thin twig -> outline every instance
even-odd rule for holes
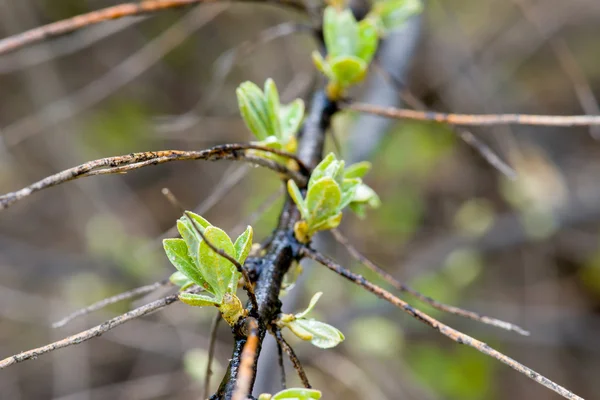
[[[105,333],[122,324],[137,318],[147,315],[163,308],[179,300],[178,295],[174,294],[152,302],[109,320],[101,324],[89,329],[55,342],[8,357],[0,361],[0,369],[5,368],[17,363],[31,359],[35,359],[39,356],[46,353],[73,345],[79,344],[93,338],[100,336]],[[197,287],[186,291],[190,293],[198,293],[201,289]]]
[[[291,154],[251,144],[227,144],[213,147],[209,149],[197,151],[168,150],[134,153],[126,155],[104,158],[88,162],[47,177],[20,190],[0,196],[0,210],[6,209],[14,203],[40,190],[83,177],[104,174],[125,173],[131,170],[151,165],[155,165],[173,161],[196,160],[234,160],[248,162],[259,165],[289,176],[301,183],[306,183],[306,177],[301,173],[292,170],[274,161],[246,153],[245,150],[259,150],[283,156],[297,161],[301,169],[307,169]]]
[[[346,248],[349,253],[358,261],[372,271],[376,273],[398,290],[409,294],[432,307],[445,312],[467,318],[486,324],[507,330],[516,332],[527,337],[530,333],[517,325],[497,319],[489,317],[467,310],[457,307],[441,303],[430,297],[423,294],[409,286],[398,281],[390,274],[376,265],[356,249],[342,233],[336,229],[330,230],[335,239]]]
[[[529,3],[521,0],[512,0],[520,8],[523,15],[536,29],[542,38],[547,40],[560,66],[573,86],[577,98],[584,112],[591,115],[600,114],[600,107],[589,82],[581,68],[577,63],[574,55],[564,39],[553,36],[548,33],[546,28],[532,8]],[[591,136],[596,139],[600,139],[600,130],[596,125],[589,128]]]
[[[567,399],[576,400],[582,400],[582,398],[520,363],[490,347],[485,343],[471,337],[444,324],[400,299],[389,292],[370,282],[360,275],[355,274],[336,263],[334,261],[307,247],[303,247],[300,252],[305,256],[325,266],[339,275],[355,283],[370,292],[396,306],[411,316],[438,331],[443,335],[460,344],[464,344],[474,348],[482,353],[498,360],[530,378],[540,384],[554,391]]]
[[[202,399],[208,399],[210,391],[210,379],[213,373],[212,366],[216,344],[216,340],[219,322],[222,320],[221,312],[217,312],[212,322],[211,326],[209,343],[208,352],[208,356],[207,365],[204,384],[203,395]]]
[[[248,318],[247,321],[248,335],[240,358],[239,373],[235,391],[233,395],[233,400],[246,400],[250,392],[254,375],[254,368],[259,342],[258,322],[253,318]]]
[[[485,143],[478,138],[471,132],[463,128],[453,126],[452,131],[466,143],[474,149],[493,167],[510,179],[515,180],[517,176],[516,171],[509,165]],[[397,90],[403,100],[411,107],[421,111],[426,109],[425,105],[410,92],[406,89],[406,85],[395,77],[393,74],[388,71],[377,62],[374,65],[376,69],[387,82]]]
[[[98,310],[115,303],[152,292],[161,287],[171,285],[170,279],[166,279],[152,284],[139,287],[101,300],[86,307],[78,310],[72,313],[60,320],[52,324],[52,328],[57,328],[62,327],[77,318]]]
[[[284,339],[280,329],[274,328],[272,332],[276,340],[283,350],[287,353],[289,358],[297,372],[305,388],[311,388],[308,378],[297,356],[291,346]]]
[[[484,126],[510,124],[542,126],[559,126],[566,127],[581,126],[600,125],[600,116],[594,115],[559,116],[553,115],[504,114],[462,114],[444,113],[429,111],[420,111],[407,109],[388,107],[384,107],[368,104],[356,102],[352,102],[342,106],[344,109],[399,119],[406,119],[424,121],[433,121],[455,125],[476,126]]]
[[[179,208],[192,224],[195,230],[201,237],[211,250],[227,260],[234,265],[239,273],[241,273],[244,279],[244,287],[247,292],[253,308],[252,312],[256,313],[258,310],[258,305],[251,280],[250,279],[247,270],[233,257],[225,252],[224,250],[217,247],[205,236],[203,229],[187,210],[185,209],[168,188],[163,188],[162,192],[173,205]]]
[[[278,355],[278,364],[280,368],[280,376],[281,382],[280,380],[282,390],[287,389],[286,377],[284,361],[283,356],[283,350],[280,342],[276,340]]]

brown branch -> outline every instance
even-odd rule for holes
[[[356,249],[339,230],[333,229],[331,232],[336,240],[345,247],[352,257],[380,276],[399,291],[408,293],[419,300],[438,310],[470,319],[486,324],[518,333],[527,336],[531,333],[516,325],[497,319],[489,317],[467,310],[457,307],[441,303],[430,297],[423,294],[409,286],[398,281],[390,274],[376,265]]]
[[[301,170],[307,169],[296,157],[288,153],[252,144],[227,144],[199,151],[165,150],[150,152],[143,152],[94,160],[63,171],[45,178],[20,190],[0,196],[0,210],[6,209],[14,203],[38,191],[76,179],[88,176],[121,173],[151,165],[155,165],[174,161],[197,160],[232,160],[248,162],[268,168],[297,180],[301,184],[306,184],[306,178],[304,174],[292,170],[274,161],[246,153],[245,150],[258,150],[271,153],[291,159],[297,162]]]
[[[424,121],[433,121],[455,125],[476,126],[482,126],[511,124],[541,126],[559,126],[566,127],[581,126],[600,125],[600,115],[594,115],[559,116],[549,115],[507,114],[462,114],[444,113],[429,111],[421,111],[389,107],[382,107],[374,105],[356,102],[352,102],[342,106],[343,110],[344,109],[398,119],[404,119]]]
[[[214,357],[217,333],[218,329],[219,323],[222,319],[220,312],[217,312],[211,326],[209,343],[208,352],[208,356],[207,365],[204,383],[203,395],[202,399],[206,399],[209,397],[210,389],[210,379],[213,373],[212,368],[212,364]]]
[[[284,339],[280,329],[274,328],[272,332],[279,346],[287,353],[289,358],[298,374],[305,388],[311,388],[308,378],[303,368],[301,363],[291,346]]]
[[[505,364],[535,381],[540,384],[554,391],[567,399],[576,400],[582,400],[582,398],[574,394],[568,390],[504,354],[492,348],[485,343],[471,337],[444,324],[425,313],[419,310],[385,290],[370,282],[360,275],[355,274],[336,263],[327,257],[322,255],[307,247],[301,248],[301,254],[319,263],[370,292],[396,306],[414,318],[431,327],[450,339],[460,344],[464,344],[477,350]]]
[[[72,313],[60,320],[52,324],[52,328],[57,328],[62,327],[77,318],[101,309],[109,305],[125,300],[145,294],[150,293],[161,287],[171,285],[169,278],[164,280],[140,287],[103,299],[84,308],[78,310]]]
[[[248,318],[247,323],[248,335],[244,346],[241,355],[238,378],[236,384],[236,388],[233,396],[233,400],[246,400],[250,393],[255,371],[254,369],[255,363],[258,353],[259,340],[258,323],[254,318]]]
[[[93,338],[100,336],[116,327],[134,319],[147,315],[163,308],[179,300],[178,295],[174,294],[152,302],[109,320],[101,324],[89,329],[55,342],[8,357],[0,361],[0,369],[5,368],[17,363],[31,359],[35,359],[41,355],[56,350],[81,343]],[[186,291],[190,293],[198,293],[201,289],[197,287]]]

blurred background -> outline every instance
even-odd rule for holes
[[[524,337],[438,312],[402,296],[435,317],[487,343],[587,399],[600,391],[600,130],[587,128],[489,127],[468,130],[515,168],[519,179],[509,180],[447,127],[432,123],[396,122],[344,113],[335,118],[333,132],[348,159],[371,159],[374,168],[366,181],[380,193],[383,204],[363,221],[348,213],[341,228],[358,248],[392,274],[436,299],[519,324],[532,332]],[[309,53],[318,46],[308,32],[297,27],[308,19],[294,10],[256,4],[210,5],[106,23],[0,57],[0,193],[13,191],[53,173],[96,158],[159,149],[202,149],[216,144],[252,140],[237,113],[235,87],[245,79],[261,84],[268,77],[274,78],[285,102],[299,96],[308,101],[317,78]],[[279,179],[271,173],[231,163],[180,162],[142,169],[122,176],[101,176],[79,180],[37,193],[0,214],[0,352],[3,357],[65,337],[168,293],[168,288],[133,302],[120,303],[54,330],[49,325],[72,311],[113,294],[166,278],[173,270],[161,250],[161,238],[170,236],[178,213],[159,192],[168,186],[184,204],[235,236],[250,222],[260,240],[271,232],[282,202]],[[432,110],[467,113],[515,112],[564,115],[600,112],[593,93],[600,93],[600,3],[596,0],[429,0],[423,14],[399,34],[392,35],[379,56],[380,67],[355,94],[372,102],[399,104],[401,85]],[[342,329],[347,340],[335,349],[323,351],[289,336],[313,383],[329,399],[543,399],[560,397],[521,375],[470,348],[456,344],[321,267],[306,265],[300,283],[283,299],[287,310],[301,310],[316,291],[326,292],[313,315]],[[175,304],[151,316],[123,325],[96,339],[10,367],[0,373],[2,399],[197,399],[201,395],[212,311]],[[0,36],[4,37],[47,23],[118,3],[105,0],[25,0],[0,2]],[[217,385],[230,356],[231,337],[223,325],[218,337],[213,388]],[[385,287],[383,282],[349,259],[345,251],[326,234],[319,241],[327,253]],[[279,373],[266,356],[257,389],[277,390]],[[299,384],[288,363],[288,381]],[[396,77],[396,88],[383,74]]]

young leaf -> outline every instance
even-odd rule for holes
[[[250,82],[245,82],[235,91],[238,99],[238,105],[243,119],[249,129],[259,140],[263,140],[270,136],[269,126],[267,122],[266,113],[263,102],[264,102],[262,94],[259,95],[253,90],[256,85]],[[258,91],[260,93],[260,91],[257,87]]]
[[[353,55],[356,53],[359,39],[358,32],[358,25],[351,10],[347,9],[340,11],[332,7],[326,7],[324,14],[324,38],[328,53],[328,57],[335,58],[340,56]]]
[[[237,273],[236,267],[228,260],[213,250],[203,240],[200,245],[199,254],[199,268],[204,277],[212,287],[216,296],[222,297],[226,292],[234,274]],[[204,233],[207,240],[215,247],[223,251],[234,258],[236,254],[233,243],[227,234],[219,228],[212,226],[206,229]]]
[[[378,33],[376,24],[370,19],[365,19],[360,22],[358,31],[359,37],[359,44],[358,49],[356,56],[363,60],[365,63],[369,64],[371,61],[376,51],[378,44]]]
[[[328,62],[326,61],[318,51],[313,51],[311,55],[314,64],[318,70],[331,80],[335,78],[331,69]]]
[[[339,212],[339,213],[330,217],[325,220],[318,223],[312,226],[311,227],[312,231],[315,232],[321,230],[326,230],[333,229],[337,227],[338,227],[341,222],[343,216],[342,212]]]
[[[327,172],[326,172],[332,163],[337,162],[336,158],[334,153],[329,153],[314,169],[311,174],[310,181],[309,179],[308,189],[310,189],[313,184],[320,179],[327,176]]]
[[[386,31],[390,31],[402,27],[408,18],[421,12],[423,5],[421,0],[386,0],[377,2],[373,9],[374,9],[373,13],[379,16]]]
[[[272,400],[317,400],[321,399],[322,395],[320,391],[312,389],[302,388],[289,388],[281,391],[277,393],[270,398]]]
[[[351,165],[346,168],[344,172],[344,178],[362,178],[369,172],[372,167],[371,163],[367,161],[363,161]]]
[[[296,99],[290,104],[280,107],[279,115],[281,128],[281,134],[283,142],[288,142],[298,132],[304,116],[305,108],[304,103],[302,99]]]
[[[312,335],[311,343],[317,347],[325,349],[337,346],[340,343],[345,339],[341,331],[330,325],[313,319],[297,319],[294,321],[289,323],[288,326],[291,330],[293,324],[295,329],[301,328]]]
[[[361,59],[355,56],[344,56],[333,59],[330,64],[331,70],[336,80],[343,86],[347,87],[361,81],[365,77],[368,65],[368,64]]]
[[[186,243],[183,239],[164,239],[163,244],[167,257],[179,272],[186,276],[199,286],[212,293],[213,288],[205,279],[193,260],[188,253],[188,249]]]
[[[313,186],[308,190],[306,200],[306,206],[309,211],[310,216],[307,220],[311,225],[319,223],[338,213],[339,206],[341,201],[341,191],[339,185],[335,182],[333,178],[325,177],[313,184]]]
[[[288,192],[298,208],[302,216],[305,220],[309,218],[309,212],[301,193],[297,185],[294,181],[290,179],[287,183]]]
[[[342,200],[340,204],[340,209],[344,208],[354,200],[357,189],[361,184],[361,180],[358,178],[354,178],[350,179],[344,179],[342,186]]]
[[[280,123],[280,103],[277,88],[273,80],[269,78],[266,80],[264,88],[264,95],[266,99],[266,103],[265,103],[267,114],[269,121],[269,125],[271,129],[270,134],[275,136],[277,139],[282,140],[281,130]]]
[[[219,300],[209,296],[201,294],[196,294],[184,292],[180,292],[178,295],[179,300],[186,304],[193,306],[215,306],[219,304]]]
[[[173,284],[180,287],[183,287],[194,283],[188,277],[179,271],[175,271],[169,278],[169,281]]]
[[[234,246],[236,254],[236,259],[239,263],[243,265],[250,251],[252,246],[253,234],[253,230],[251,226],[248,226],[246,230],[236,239]]]
[[[290,331],[299,338],[306,341],[311,341],[313,338],[313,334],[305,329],[300,325],[295,323],[295,320],[288,322],[284,325],[291,330]]]
[[[322,296],[323,292],[317,292],[311,299],[308,307],[302,312],[295,315],[296,318],[302,318],[309,313],[313,309],[320,298]]]

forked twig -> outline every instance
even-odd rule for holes
[[[250,317],[247,320],[248,335],[241,354],[238,379],[236,383],[236,388],[233,396],[233,400],[246,400],[251,389],[254,373],[254,367],[259,343],[258,324],[254,318]]]
[[[307,247],[301,248],[301,254],[325,266],[339,275],[355,283],[370,292],[396,306],[411,316],[438,331],[443,335],[460,344],[464,344],[477,350],[484,354],[496,359],[530,378],[540,384],[554,391],[567,399],[576,400],[582,400],[582,398],[574,394],[568,390],[504,354],[492,348],[485,343],[471,337],[444,324],[425,313],[419,310],[385,290],[367,280],[363,277],[344,268],[327,257]]]
[[[582,115],[568,116],[546,115],[512,114],[460,114],[425,111],[388,107],[383,107],[364,103],[352,102],[342,106],[344,109],[399,119],[406,119],[424,121],[433,121],[455,125],[472,126],[481,126],[515,124],[522,125],[545,126],[560,126],[564,127],[583,126],[600,125],[600,116],[594,115]]]
[[[409,286],[398,281],[390,274],[376,265],[356,249],[339,230],[333,229],[331,232],[336,240],[346,248],[352,257],[372,271],[376,273],[398,290],[402,292],[408,293],[419,300],[441,311],[471,319],[486,324],[518,333],[527,336],[531,333],[516,325],[494,318],[489,317],[464,309],[439,302],[432,298],[423,294]]]
[[[139,287],[101,300],[86,307],[78,310],[72,313],[60,320],[52,324],[52,328],[57,328],[62,327],[77,318],[101,309],[109,305],[125,300],[152,292],[161,287],[171,285],[170,279],[166,279],[152,284]]]
[[[308,378],[297,356],[292,348],[285,340],[282,335],[281,330],[274,327],[271,332],[275,338],[279,346],[287,353],[289,358],[298,374],[305,388],[311,388]]]
[[[209,343],[208,352],[208,356],[207,365],[204,384],[203,395],[202,399],[208,399],[210,391],[210,380],[213,372],[212,370],[212,366],[216,344],[216,340],[219,323],[222,319],[221,313],[217,312],[211,326]]]
[[[134,319],[147,315],[178,301],[178,295],[174,294],[152,302],[109,320],[101,324],[89,329],[55,342],[8,357],[0,361],[0,369],[5,368],[17,363],[25,361],[29,359],[35,359],[39,356],[46,353],[73,345],[79,344],[95,337],[100,336],[116,327]],[[186,291],[190,293],[198,293],[201,289],[197,287]]]
[[[209,149],[197,151],[165,150],[150,152],[143,152],[94,160],[63,171],[45,178],[20,190],[0,196],[0,210],[6,209],[14,203],[38,191],[79,178],[96,175],[125,173],[131,170],[151,165],[155,165],[174,161],[197,160],[234,160],[248,162],[268,168],[291,177],[301,183],[306,183],[306,177],[302,174],[292,170],[272,160],[246,153],[246,150],[260,150],[296,160],[301,169],[307,168],[291,154],[261,146],[250,144],[227,144],[213,147]]]

